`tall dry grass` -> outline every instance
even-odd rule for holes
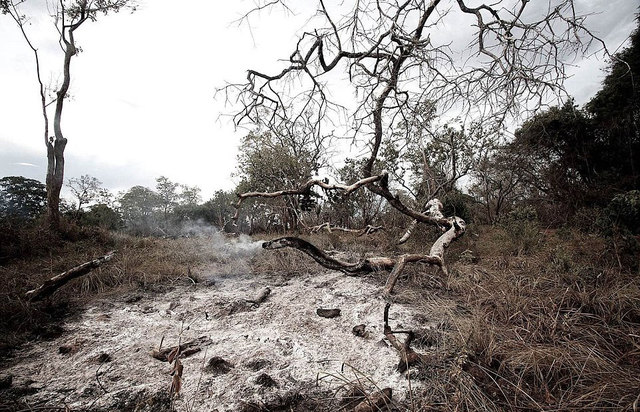
[[[176,239],[138,238],[93,228],[87,229],[70,226],[60,234],[55,235],[38,227],[20,229],[12,232],[14,242],[19,248],[12,258],[0,265],[0,281],[3,285],[0,291],[0,352],[8,351],[26,340],[43,339],[56,336],[59,332],[56,323],[90,300],[112,294],[121,294],[148,288],[160,283],[184,282],[190,284],[189,275],[195,279],[199,266],[215,261],[220,258],[215,253],[211,253],[211,246],[206,239]],[[38,286],[46,280],[73,267],[103,255],[112,250],[116,250],[115,256],[109,263],[97,268],[88,274],[65,285],[43,302],[31,303],[24,300],[24,293]],[[28,248],[21,246],[27,244]]]
[[[437,323],[437,328],[427,330],[427,346],[416,346],[417,350],[435,353],[438,361],[413,374],[423,385],[413,395],[413,404],[401,404],[409,410],[422,411],[576,411],[639,411],[640,404],[640,275],[631,269],[621,269],[606,239],[567,229],[555,231],[543,230],[514,236],[501,227],[470,227],[468,233],[448,250],[449,276],[425,265],[408,266],[396,289],[393,300],[415,306],[424,316],[413,323],[419,325]],[[396,246],[392,235],[357,236],[324,234],[309,239],[324,249],[345,252],[354,260],[364,256],[398,254],[409,250],[426,252],[437,232],[415,236],[407,245]],[[299,251],[286,251],[261,257],[264,269],[291,271],[324,270]],[[382,285],[388,273],[382,271],[369,279]]]

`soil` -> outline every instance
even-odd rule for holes
[[[11,377],[7,388],[0,390],[0,405],[35,408],[68,408],[72,410],[117,410],[158,411],[171,409],[197,411],[277,410],[336,410],[341,393],[358,386],[370,393],[391,387],[396,403],[407,399],[409,387],[419,390],[420,382],[410,382],[396,370],[398,355],[394,349],[379,343],[383,335],[383,312],[382,285],[372,278],[348,277],[340,273],[303,274],[295,277],[248,274],[218,274],[213,266],[205,282],[141,291],[118,298],[94,301],[79,315],[62,322],[60,335],[30,343],[18,349],[3,367],[2,376]],[[151,352],[202,338],[199,349],[180,359],[184,367],[181,392],[172,399],[169,394],[171,365],[151,356]],[[407,305],[393,304],[390,322],[410,329],[420,314]],[[340,308],[340,316],[333,318],[319,317],[316,312],[321,308]],[[267,286],[272,292],[260,305],[245,301],[253,298]],[[354,325],[364,332],[354,335]]]

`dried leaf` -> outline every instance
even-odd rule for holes
[[[167,359],[169,363],[172,363],[175,358],[177,357],[179,350],[179,346],[177,346],[167,355]]]
[[[177,359],[176,359],[175,363],[172,369],[170,374],[175,376],[176,375],[180,377],[182,376],[183,370],[183,366],[181,362]]]
[[[170,395],[178,395],[181,388],[181,377],[177,374],[173,376],[172,382],[170,390]]]

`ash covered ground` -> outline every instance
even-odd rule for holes
[[[397,373],[398,353],[382,342],[384,301],[381,295],[382,285],[373,278],[348,277],[338,272],[267,275],[252,273],[226,273],[220,265],[213,264],[199,270],[200,282],[193,284],[185,278],[174,284],[160,285],[148,290],[92,302],[79,315],[64,321],[62,335],[52,340],[34,342],[19,349],[3,373],[13,375],[12,389],[2,395],[19,397],[22,404],[35,408],[68,408],[72,410],[190,410],[198,411],[279,410],[339,410],[345,406],[338,400],[356,384],[371,393],[382,388],[392,388],[396,410],[405,410],[399,405],[409,403],[409,388],[416,390],[422,384]],[[171,365],[151,356],[151,351],[191,341],[200,338],[199,351],[180,360],[184,366],[181,393],[172,399],[169,395]],[[408,306],[393,304],[390,323],[403,328],[425,327],[425,315]],[[265,287],[272,289],[268,298],[258,306],[245,302],[256,295]],[[316,315],[318,308],[340,308],[341,316],[330,319]],[[366,324],[365,337],[352,334],[353,326]]]

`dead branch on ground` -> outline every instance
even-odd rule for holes
[[[245,299],[246,303],[252,304],[255,307],[259,306],[262,302],[264,302],[271,292],[271,290],[269,287],[265,287],[253,299]]]
[[[56,290],[75,278],[83,276],[104,263],[110,261],[116,251],[111,251],[105,255],[91,261],[82,264],[66,271],[46,281],[37,288],[29,291],[25,293],[25,297],[30,301],[33,302],[41,300],[53,294]]]
[[[201,351],[201,347],[209,344],[213,341],[207,336],[203,336],[188,342],[171,347],[159,350],[155,349],[149,354],[154,358],[164,362],[171,362],[178,357],[184,358]]]
[[[399,276],[407,263],[426,263],[438,266],[446,273],[444,265],[444,252],[451,242],[463,234],[465,230],[465,225],[463,219],[455,218],[449,230],[439,237],[432,247],[429,255],[419,254],[405,254],[395,258],[391,257],[375,257],[365,258],[353,263],[343,261],[330,256],[311,243],[296,237],[283,237],[262,243],[262,248],[272,250],[290,247],[299,250],[308,255],[325,268],[339,271],[352,276],[384,270],[392,270],[385,288],[385,294],[391,294]]]
[[[400,360],[398,364],[397,369],[400,373],[404,373],[410,366],[421,364],[427,364],[430,360],[428,356],[415,352],[410,346],[410,345],[415,336],[413,331],[393,331],[389,325],[388,320],[388,314],[391,304],[387,303],[384,310],[384,333],[385,337],[398,352],[400,356]],[[400,333],[408,335],[404,342],[402,342],[394,335]]]

